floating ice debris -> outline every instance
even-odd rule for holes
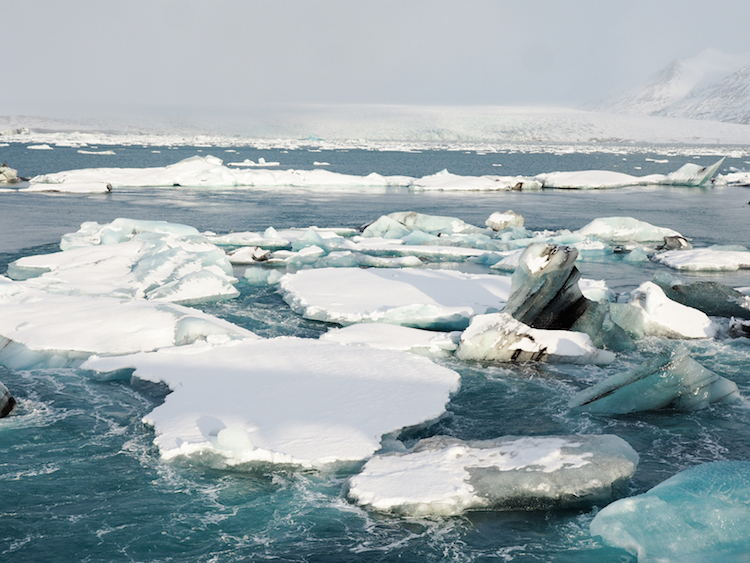
[[[734,289],[714,281],[702,281],[686,284],[680,279],[665,272],[656,272],[652,281],[660,287],[668,298],[683,305],[697,309],[710,316],[731,317],[737,317],[743,319],[750,319],[750,296]]]
[[[646,282],[630,293],[630,303],[617,303],[611,305],[611,315],[613,320],[635,338],[641,338],[648,335],[669,338],[709,338],[715,336],[717,327],[706,314],[699,310],[679,303],[668,298],[660,287],[652,282]]]
[[[87,181],[85,182],[67,182],[56,184],[49,184],[33,183],[27,187],[18,191],[23,192],[44,192],[67,193],[86,193],[90,194],[101,193],[109,193],[112,189],[112,184],[105,182]]]
[[[656,254],[652,259],[674,269],[692,271],[732,271],[750,268],[750,251],[742,250],[724,250],[713,248],[703,248],[688,250],[673,250]]]
[[[431,420],[442,414],[451,393],[457,390],[460,378],[457,373],[414,354],[298,338],[278,338],[269,340],[245,340],[216,344],[205,342],[134,355],[91,359],[82,368],[106,372],[135,367],[134,376],[145,380],[165,382],[173,391],[166,400],[143,419],[157,431],[155,441],[163,458],[169,459],[179,455],[204,454],[203,460],[213,457],[226,464],[265,461],[318,466],[336,461],[364,459],[379,449],[382,435]],[[231,439],[229,448],[222,445],[219,435],[225,428],[240,439]]]
[[[0,168],[0,184],[9,184],[18,182],[19,180],[16,169],[10,168],[7,164],[3,164]]]
[[[508,436],[492,440],[468,441],[442,436],[420,440],[411,452],[376,455],[365,464],[360,473],[349,480],[348,497],[359,505],[376,510],[413,516],[456,515],[468,510],[522,510],[579,507],[608,502],[622,494],[639,461],[638,455],[627,442],[614,435],[579,436],[520,437]]]
[[[510,278],[496,275],[475,275],[446,270],[383,270],[352,268],[302,270],[281,278],[280,287],[286,301],[294,311],[306,318],[346,325],[362,322],[381,322],[421,328],[448,330],[461,330],[467,327],[472,316],[502,309],[510,289]]]
[[[604,364],[612,362],[615,358],[612,352],[596,349],[587,334],[571,331],[534,329],[516,320],[507,313],[476,315],[472,318],[471,323],[461,336],[460,345],[456,353],[458,359],[494,362],[515,362],[538,361]]]
[[[176,224],[118,219],[110,224],[84,223],[77,233],[62,238],[61,247],[69,249],[57,253],[24,257],[8,265],[8,277],[19,280],[28,279],[27,286],[54,293],[101,295],[122,298],[143,298],[189,304],[233,298],[240,294],[235,287],[232,266],[225,253],[199,234],[191,227]]]
[[[39,144],[35,145],[29,145],[25,148],[35,150],[53,150],[53,148],[47,144]]]
[[[524,218],[520,214],[516,213],[511,210],[508,210],[504,212],[496,212],[490,215],[490,217],[486,220],[485,225],[496,231],[502,231],[510,227],[523,227],[524,223]]]
[[[12,369],[28,369],[39,367],[77,366],[92,354],[113,355],[155,350],[161,347],[188,344],[200,339],[216,337],[253,338],[253,333],[222,320],[193,309],[168,303],[68,295],[52,295],[25,288],[14,294],[0,298],[0,364]]]
[[[287,248],[291,247],[291,241],[281,236],[273,227],[269,227],[263,234],[252,232],[229,233],[224,235],[205,235],[211,242],[219,246],[256,246],[265,249],[274,250]]]
[[[341,328],[331,329],[320,337],[321,340],[327,340],[349,345],[359,345],[382,349],[405,351],[436,358],[449,356],[456,350],[461,333],[456,331],[450,333],[425,330],[390,324],[376,323],[360,323]]]
[[[628,372],[613,376],[575,395],[569,402],[569,407],[587,412],[609,414],[623,414],[671,407],[681,411],[690,411],[702,409],[715,402],[730,403],[738,401],[740,396],[735,383],[710,371],[691,358],[687,347],[679,346],[670,353],[661,355]]]
[[[633,344],[630,338],[620,326],[611,319],[609,303],[604,302],[596,303],[585,298],[578,284],[581,275],[574,264],[579,252],[574,248],[543,243],[536,243],[528,246],[520,256],[518,266],[512,276],[511,292],[504,311],[523,323],[534,328],[572,330],[588,334],[595,346],[616,351],[631,348]]]
[[[271,253],[270,251],[262,248],[253,246],[249,247],[241,247],[228,253],[229,261],[234,265],[238,265],[253,264],[259,262],[267,261]]]
[[[400,238],[415,230],[434,235],[471,234],[487,234],[487,230],[467,223],[455,217],[427,215],[411,211],[412,212],[397,212],[382,216],[377,220],[366,227],[361,234],[366,237]]]
[[[662,241],[666,237],[681,236],[679,232],[666,228],[658,227],[631,217],[607,217],[595,219],[591,222],[577,231],[580,235],[592,236],[605,241],[618,243],[627,242],[647,242]]]
[[[241,167],[262,167],[279,166],[280,162],[267,162],[263,157],[259,157],[257,163],[249,159],[245,159],[244,161],[240,162],[234,162],[226,163],[230,166]]]
[[[7,388],[1,381],[0,384],[0,418],[7,417],[16,405],[16,401]]]
[[[624,549],[637,556],[638,561],[657,561],[667,563],[702,562],[731,562],[746,561],[750,556],[750,461],[719,461],[694,466],[675,475],[643,494],[619,500],[602,509],[590,523],[591,535],[600,537],[605,544]]]
[[[513,189],[518,190],[532,190],[541,188],[541,183],[530,178],[518,176],[512,177],[507,177],[491,175],[478,177],[451,174],[446,169],[435,174],[416,179],[411,182],[410,189],[414,191],[505,191]]]
[[[116,153],[112,150],[95,151],[83,150],[79,150],[76,152],[80,154],[93,155],[115,155]]]

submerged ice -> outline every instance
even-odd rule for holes
[[[719,461],[695,466],[683,471],[654,487],[646,493],[614,502],[600,511],[590,524],[591,534],[600,538],[606,544],[624,549],[637,556],[639,561],[658,561],[668,563],[711,561],[746,561],[750,555],[750,461]]]

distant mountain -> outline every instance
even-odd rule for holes
[[[674,117],[741,123],[747,123],[750,118],[750,53],[730,55],[711,49],[707,49],[695,56],[676,60],[639,87],[618,96],[612,96],[593,105],[592,110],[601,112]]]

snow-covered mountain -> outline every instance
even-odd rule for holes
[[[594,105],[592,110],[612,113],[651,115],[743,123],[748,123],[750,114],[750,53],[728,55],[713,49],[707,49],[695,56],[676,60],[654,76],[643,85],[618,96],[612,96]]]

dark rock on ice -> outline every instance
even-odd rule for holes
[[[574,264],[579,252],[574,248],[545,243],[528,245],[519,259],[519,265],[512,276],[510,297],[504,310],[516,319],[534,328],[572,330],[587,333],[596,347],[619,351],[634,348],[633,341],[622,328],[611,319],[609,303],[596,303],[584,297],[579,287],[580,273]]]
[[[734,289],[720,283],[711,281],[703,281],[685,284],[678,278],[666,272],[658,272],[654,275],[653,282],[661,288],[669,299],[679,303],[699,310],[710,316],[729,317],[735,317],[743,319],[750,319],[750,297]]]
[[[9,391],[5,385],[0,382],[0,418],[6,417],[13,409],[16,405],[16,401]]]
[[[687,347],[679,346],[669,354],[657,357],[628,372],[613,376],[575,395],[569,402],[570,408],[588,412],[606,414],[623,414],[671,407],[681,411],[692,411],[702,409],[715,402],[731,403],[741,399],[735,383],[710,371],[691,358]]]

